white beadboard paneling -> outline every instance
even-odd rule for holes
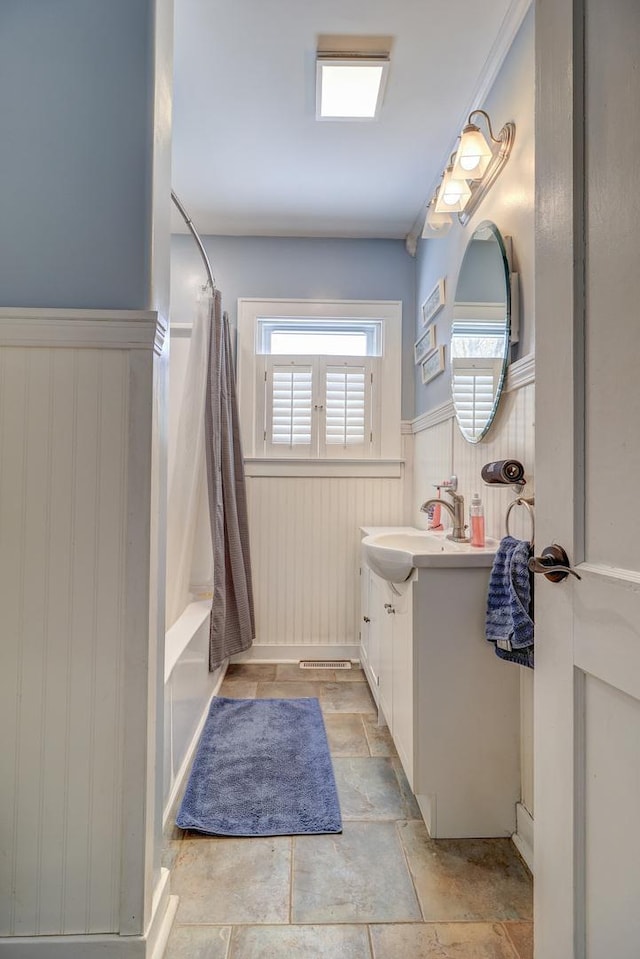
[[[0,823],[0,953],[14,943],[45,943],[53,952],[85,937],[118,934],[113,941],[144,950],[143,932],[163,920],[157,912],[167,908],[168,895],[154,895],[163,882],[153,834],[160,834],[161,781],[153,761],[160,708],[156,709],[156,693],[161,691],[161,598],[153,592],[163,558],[158,532],[162,525],[161,470],[151,451],[160,449],[166,432],[160,419],[165,321],[155,313],[0,309],[0,606],[3,618],[0,670]]]
[[[410,516],[411,524],[419,528],[427,528],[428,518],[426,514],[420,511],[420,505],[430,498],[437,496],[437,491],[434,486],[449,478],[453,471],[453,421],[449,419],[415,434],[413,455],[414,459],[413,488],[412,503]],[[446,522],[446,510],[441,510],[443,524]],[[442,493],[443,498],[448,498]]]
[[[499,539],[505,534],[505,517],[507,506],[516,495],[511,487],[485,485],[481,478],[481,467],[488,462],[513,457],[523,463],[527,480],[524,495],[532,495],[534,486],[534,385],[530,385],[503,395],[494,425],[484,440],[476,445],[467,442],[454,424],[453,454],[454,472],[458,475],[459,491],[465,496],[465,502],[469,504],[473,491],[480,491],[485,508],[486,535]],[[511,532],[516,536],[530,540],[530,528],[527,511],[523,508],[514,508],[510,518]]]
[[[357,643],[357,625],[359,614],[359,527],[363,525],[397,525],[403,522],[403,480],[359,477],[277,477],[251,477],[247,480],[257,632],[256,644],[282,646],[285,658],[287,645],[340,645]]]
[[[122,625],[126,501],[125,462],[127,427],[128,365],[126,352],[94,350],[77,351],[15,348],[0,351],[2,383],[0,489],[1,586],[4,623],[13,642],[3,645],[3,668],[0,675],[3,735],[8,746],[0,755],[2,789],[0,819],[11,826],[8,835],[3,832],[1,933],[7,935],[39,935],[118,930],[120,851],[112,839],[120,833],[122,725],[120,695],[123,630]]]

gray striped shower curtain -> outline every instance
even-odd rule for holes
[[[229,657],[251,647],[255,634],[255,623],[249,545],[248,516],[245,477],[238,417],[236,392],[227,313],[222,314],[220,291],[216,290],[212,299],[210,316],[211,328],[205,417],[207,470],[211,532],[214,566],[214,582],[210,632],[209,669],[213,670]]]

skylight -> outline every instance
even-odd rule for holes
[[[377,119],[382,101],[388,68],[388,58],[323,58],[319,56],[317,63],[317,103],[316,118],[324,120],[370,120]]]

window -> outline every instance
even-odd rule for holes
[[[238,392],[244,445],[248,458],[290,460],[361,460],[400,457],[400,356],[401,322],[400,304],[388,303],[241,300],[239,304],[239,363]]]
[[[343,355],[356,356],[380,356],[382,351],[382,321],[367,320],[286,318],[274,319],[257,318],[257,352],[271,354]]]

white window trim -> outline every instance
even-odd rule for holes
[[[264,364],[261,357],[256,355],[257,321],[261,319],[291,317],[362,319],[375,319],[384,321],[380,384],[380,443],[376,454],[359,460],[360,464],[368,462],[384,464],[401,463],[401,360],[402,338],[402,301],[340,300],[311,300],[240,298],[238,304],[238,405],[245,457],[254,464],[272,462],[273,458],[262,456],[262,449],[256,449],[257,417],[262,407],[260,391],[264,391]],[[311,469],[317,468],[318,461],[299,457],[290,461],[299,465],[307,463]],[[334,461],[323,458],[323,464],[329,465]]]

